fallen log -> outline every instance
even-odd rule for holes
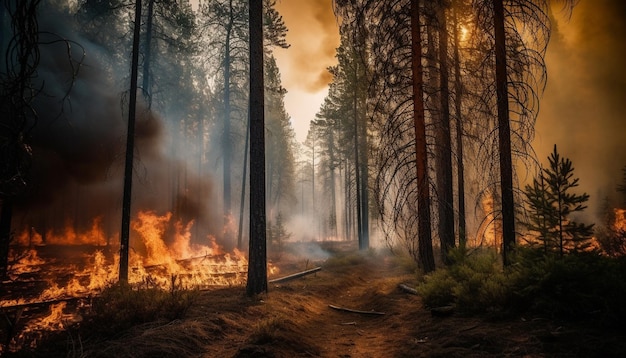
[[[19,304],[3,306],[0,306],[0,311],[4,312],[9,310],[26,309],[41,306],[51,305],[62,302],[71,302],[83,300],[87,300],[93,298],[93,296],[83,296],[79,297],[72,297],[60,298],[43,301],[28,302]]]
[[[361,314],[368,315],[384,315],[387,314],[383,312],[371,311],[366,311],[351,309],[343,307],[333,305],[329,305],[330,308],[341,311],[345,312]]]
[[[321,270],[323,268],[319,267],[318,267],[311,269],[297,273],[279,278],[273,279],[274,280],[270,280],[267,282],[273,284],[276,283],[280,283],[289,281],[298,278],[317,272]]]
[[[417,290],[405,284],[399,284],[399,288],[404,291],[411,294],[415,295],[419,295],[418,294]]]

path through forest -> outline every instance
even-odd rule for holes
[[[300,256],[285,255],[275,263],[282,271],[276,276],[283,276],[321,265],[322,271],[284,283],[270,285],[270,292],[255,298],[246,298],[243,287],[231,287],[199,292],[183,318],[169,322],[153,322],[132,328],[113,339],[97,342],[70,331],[57,338],[59,346],[71,350],[66,356],[118,357],[253,357],[257,358],[304,357],[376,358],[384,357],[626,357],[626,333],[580,323],[560,322],[542,317],[518,317],[497,318],[486,312],[482,315],[469,317],[456,313],[446,317],[433,316],[422,304],[420,297],[404,292],[397,287],[401,283],[415,284],[417,278],[407,261],[385,253],[342,251],[324,260],[304,259]],[[329,304],[356,310],[381,312],[385,315],[354,313],[332,309]]]

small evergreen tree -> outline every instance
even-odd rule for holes
[[[279,212],[276,218],[274,223],[268,223],[267,236],[271,250],[274,252],[275,256],[279,259],[282,254],[284,247],[285,242],[291,238],[292,234],[286,230],[282,214]]]
[[[594,225],[588,225],[574,221],[571,217],[573,213],[582,211],[588,207],[584,204],[589,200],[589,195],[585,193],[579,195],[570,191],[578,185],[579,178],[573,178],[573,167],[570,159],[560,157],[555,144],[553,153],[548,157],[549,163],[549,168],[541,169],[539,177],[533,180],[533,185],[526,185],[525,194],[529,212],[529,221],[525,224],[530,230],[536,232],[546,251],[556,249],[561,256],[567,251],[583,251],[590,248]]]
[[[528,214],[528,221],[524,224],[530,232],[536,233],[537,239],[541,244],[545,253],[557,246],[557,239],[554,230],[550,229],[558,226],[557,217],[553,213],[551,209],[554,203],[550,199],[547,194],[548,188],[543,176],[543,170],[542,168],[539,177],[534,179],[532,185],[526,185],[524,193],[526,197],[526,202],[529,209]]]

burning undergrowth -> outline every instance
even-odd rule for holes
[[[7,347],[18,348],[23,345],[36,345],[45,331],[61,330],[82,320],[82,313],[90,307],[94,301],[103,302],[108,300],[98,297],[117,282],[119,265],[119,246],[114,243],[104,244],[104,234],[96,221],[90,231],[77,234],[70,229],[60,235],[50,231],[47,235],[48,243],[43,243],[41,234],[31,231],[20,234],[11,250],[14,258],[7,281],[3,282],[4,292],[0,301],[0,308],[6,317],[11,317],[9,327],[15,332],[7,332],[11,340],[5,343]],[[132,223],[131,249],[129,261],[129,282],[131,291],[138,292],[155,290],[167,295],[192,289],[220,286],[240,285],[244,283],[247,270],[247,258],[236,250],[226,254],[212,237],[207,244],[192,243],[193,222],[174,221],[171,212],[161,215],[147,211],[141,211]],[[137,304],[145,305],[147,301],[137,299]]]

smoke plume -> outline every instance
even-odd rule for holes
[[[47,7],[38,20],[42,33],[53,33],[50,38],[72,40],[70,52],[66,40],[40,46],[41,58],[35,85],[44,91],[37,97],[33,106],[37,116],[28,139],[34,153],[27,190],[15,200],[14,231],[33,228],[44,235],[47,230],[60,231],[69,223],[79,230],[90,227],[95,218],[99,218],[108,236],[116,236],[120,226],[124,160],[128,111],[127,90],[119,87],[116,83],[128,84],[128,69],[117,69],[118,73],[109,72],[107,53],[96,45],[83,38],[77,38],[76,32],[69,28],[74,19]],[[132,211],[135,215],[140,210],[150,210],[160,215],[172,211],[175,218],[185,223],[194,220],[202,241],[209,234],[218,237],[222,230],[221,217],[208,205],[212,200],[212,185],[208,177],[192,172],[183,160],[166,156],[164,146],[167,133],[165,121],[155,113],[148,110],[145,104],[139,103],[137,109]]]
[[[289,49],[289,56],[283,56],[283,51],[277,51],[277,57],[286,65],[281,67],[282,77],[284,84],[287,88],[300,88],[307,92],[312,93],[318,92],[324,89],[332,79],[326,68],[336,63],[335,50],[339,43],[338,28],[332,8],[332,0],[285,0],[277,3],[277,9],[283,17],[286,25],[289,29],[286,40],[292,45]]]
[[[580,177],[580,186],[577,191],[586,192],[591,196],[588,214],[597,215],[605,198],[616,197],[616,187],[621,178],[621,170],[626,164],[626,126],[624,102],[626,98],[626,73],[622,62],[626,54],[626,3],[622,1],[601,0],[597,1],[581,1],[574,10],[570,20],[556,12],[557,21],[547,55],[548,83],[543,97],[536,129],[537,135],[534,145],[542,164],[546,166],[548,156],[556,143],[561,156],[572,159],[575,177]]]

